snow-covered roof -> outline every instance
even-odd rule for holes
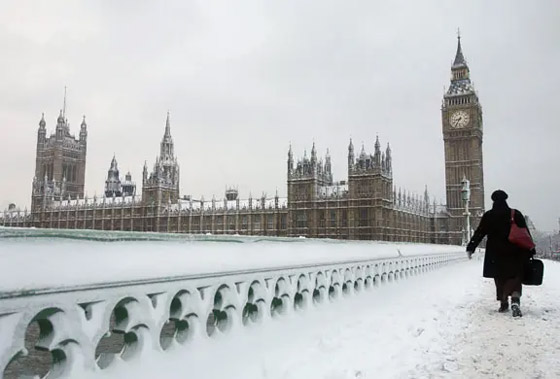
[[[81,199],[73,199],[69,200],[55,201],[52,206],[53,209],[72,207],[77,206],[81,207],[97,205],[98,206],[105,204],[105,206],[111,206],[121,204],[128,204],[137,203],[141,202],[141,195],[136,196],[114,197],[88,197]]]
[[[238,202],[239,204],[239,210],[250,209],[254,210],[263,209],[263,203],[262,198],[253,198],[251,202],[249,199],[229,200],[222,199],[218,200],[179,200],[179,204],[172,205],[170,209],[175,210],[179,209],[184,210],[189,210],[198,211],[203,210],[207,212],[214,210],[221,211],[229,211],[238,209]],[[264,209],[274,209],[276,200],[273,198],[264,198]],[[278,198],[278,208],[287,208],[287,198]]]
[[[2,212],[0,212],[0,218],[12,219],[20,217],[29,216],[30,214],[31,213],[27,211],[27,209],[22,211],[18,208],[14,210],[6,210]]]
[[[449,216],[449,212],[445,204],[436,204],[435,207],[435,217],[441,218],[443,217],[447,217]]]
[[[326,186],[322,186],[318,188],[318,196],[321,197],[327,198],[334,197],[343,197],[347,195],[348,191],[348,184],[332,184],[334,185]]]
[[[468,79],[464,79],[460,80],[453,80],[447,92],[447,95],[457,95],[470,94],[475,92],[474,88],[470,80]]]

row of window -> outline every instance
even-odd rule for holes
[[[420,218],[422,217],[399,213],[393,213],[392,216],[387,217],[387,222],[392,225],[402,228],[410,228],[414,225],[424,222],[427,228],[427,219]],[[383,226],[384,222],[381,220],[375,220],[373,217],[373,212],[366,208],[361,208],[358,212],[354,225],[355,226],[363,227],[368,226]],[[328,221],[325,216],[325,211],[319,210],[317,213],[319,227],[337,227],[337,210],[332,210],[328,211]],[[304,228],[308,227],[308,221],[307,212],[303,210],[298,210],[295,214],[295,228]],[[343,209],[341,213],[340,227],[348,227],[348,215],[347,210]]]
[[[463,79],[467,77],[467,71],[465,70],[461,70],[457,71],[454,71],[453,74],[453,79],[457,80],[458,79]]]
[[[56,223],[60,222],[63,226],[67,223],[71,224],[76,222],[81,223],[84,221],[93,221],[93,215],[89,215],[85,218],[81,217],[77,218],[73,217],[63,218],[59,219],[51,214],[51,217],[43,221],[50,223]],[[139,217],[134,219],[128,218],[119,219],[121,218],[102,217],[100,216],[95,218],[96,222],[103,222],[107,225],[112,221],[113,225],[117,226],[122,222],[129,226],[132,220],[136,220],[136,225],[142,225],[142,221],[139,221]],[[223,226],[223,223],[216,223],[212,224],[211,220],[207,219],[202,223],[205,230],[213,231],[213,229],[222,230]],[[186,221],[182,224],[185,229],[189,229],[195,231],[200,230],[201,223],[199,219],[195,217],[190,225]],[[266,229],[271,230],[275,228],[274,219],[271,214],[266,219]],[[262,229],[262,225],[260,217],[252,219],[252,229]],[[286,215],[281,215],[279,220],[278,229],[287,229],[286,220]],[[243,215],[241,222],[240,229],[245,230],[249,229],[248,217]],[[236,231],[236,224],[230,220],[226,229],[233,231]],[[166,222],[165,218],[160,219],[160,223],[165,226]]]
[[[473,101],[471,96],[465,96],[461,97],[447,98],[447,104],[450,105],[464,105],[472,103]]]

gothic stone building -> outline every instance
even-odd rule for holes
[[[55,133],[47,138],[46,123],[43,115],[39,123],[36,152],[36,166],[32,189],[32,211],[36,211],[45,207],[48,201],[61,200],[63,195],[73,198],[83,198],[84,194],[87,142],[87,127],[84,116],[80,129],[79,140],[70,134],[70,126],[62,109],[55,128]]]
[[[445,152],[445,166],[447,207],[450,215],[449,222],[449,228],[452,232],[451,238],[454,243],[459,243],[461,239],[460,232],[462,228],[464,207],[461,197],[461,182],[463,178],[469,179],[471,192],[470,203],[470,211],[473,216],[470,223],[477,226],[484,212],[484,188],[482,143],[483,139],[483,126],[481,105],[470,79],[470,71],[462,52],[460,37],[459,37],[456,55],[451,70],[451,84],[442,102],[442,124]]]
[[[120,197],[122,196],[127,197],[136,195],[136,186],[132,179],[130,172],[127,173],[124,181],[121,181],[117,161],[115,156],[113,156],[107,178],[104,192],[106,197]]]
[[[137,197],[135,186],[129,173],[124,183],[120,180],[116,157],[111,161],[103,198],[84,198],[84,181],[87,140],[87,128],[84,117],[78,139],[72,136],[63,111],[58,119],[55,134],[47,138],[44,118],[39,122],[36,168],[33,186],[31,213],[14,211],[5,212],[1,220],[1,225],[107,230],[285,236],[440,243],[460,244],[464,220],[464,205],[461,195],[462,178],[471,180],[471,211],[476,225],[484,210],[484,193],[482,159],[482,112],[478,97],[470,80],[470,72],[462,51],[459,38],[455,59],[451,68],[451,84],[443,99],[441,111],[444,142],[447,206],[432,205],[427,190],[420,196],[397,188],[393,182],[392,153],[389,145],[382,151],[380,141],[376,140],[371,155],[363,146],[357,155],[351,140],[348,149],[348,177],[344,180],[334,182],[329,151],[323,159],[318,158],[314,143],[309,158],[306,154],[296,163],[290,146],[287,162],[287,199],[263,195],[259,198],[240,199],[236,189],[228,189],[223,200],[194,199],[180,196],[179,165],[175,154],[168,113],[159,154],[150,173],[144,163],[141,195]]]
[[[351,140],[348,149],[348,179],[334,183],[331,168],[331,160],[328,150],[324,161],[318,159],[314,144],[309,158],[305,155],[295,166],[291,149],[288,154],[288,235],[294,236],[301,235],[323,238],[400,241],[441,243],[449,242],[445,225],[436,225],[435,220],[443,212],[435,206],[431,206],[427,190],[422,197],[396,190],[393,184],[391,151],[389,144],[383,153],[378,138],[375,143],[373,154],[367,154],[363,145],[359,155],[355,158],[354,147]]]

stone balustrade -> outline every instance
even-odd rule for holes
[[[101,376],[109,366],[129,364],[157,351],[163,354],[170,349],[181,349],[202,339],[214,338],[236,328],[249,328],[256,323],[280,322],[283,316],[292,312],[303,312],[310,307],[319,306],[329,307],[331,302],[342,301],[341,298],[369,291],[375,291],[375,287],[423,273],[465,258],[465,254],[457,247],[439,247],[434,254],[428,253],[402,255],[399,249],[390,257],[266,267],[179,276],[73,285],[51,288],[30,288],[0,292],[0,371],[6,379],[23,375],[53,378],[62,377],[74,378],[92,376]],[[337,243],[333,248],[344,249],[346,243]]]

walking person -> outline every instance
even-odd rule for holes
[[[483,268],[483,278],[494,278],[496,289],[496,298],[500,303],[499,312],[507,312],[509,308],[508,297],[511,297],[511,307],[513,317],[521,317],[520,300],[522,292],[522,284],[524,269],[531,256],[535,254],[535,249],[529,251],[515,245],[508,240],[512,221],[520,228],[528,228],[523,214],[515,209],[512,216],[512,211],[507,202],[508,195],[503,190],[497,190],[490,195],[493,202],[492,209],[484,213],[479,225],[466,248],[470,258],[483,238],[487,236],[486,250]]]

